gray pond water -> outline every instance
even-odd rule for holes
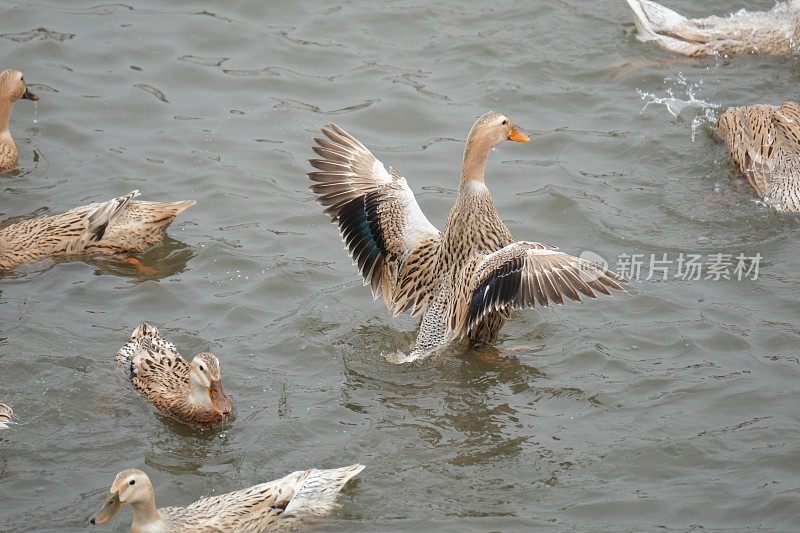
[[[631,14],[623,1],[489,2],[168,2],[102,3],[81,1],[0,2],[0,68],[21,68],[40,102],[19,101],[11,120],[22,158],[19,174],[0,179],[0,219],[55,212],[140,189],[145,200],[197,200],[170,228],[167,240],[141,257],[158,272],[145,278],[126,265],[100,262],[37,263],[0,278],[0,399],[13,405],[20,423],[0,433],[0,530],[59,531],[81,530],[119,470],[138,466],[152,476],[159,506],[179,505],[281,476],[294,469],[363,463],[368,467],[340,498],[343,505],[321,528],[339,531],[526,531],[533,528],[585,531],[795,529],[800,507],[800,348],[798,293],[799,219],[764,208],[733,169],[706,122],[717,107],[798,99],[800,64],[797,58],[681,59],[635,40]],[[505,112],[534,138],[531,144],[505,143],[492,153],[486,178],[500,211],[516,238],[552,243],[573,254],[592,251],[617,268],[637,253],[645,264],[625,295],[514,315],[494,349],[455,349],[419,365],[392,366],[383,355],[412,348],[416,324],[409,316],[394,320],[361,284],[333,228],[307,189],[311,138],[329,121],[347,128],[407,177],[423,209],[439,228],[454,199],[464,139],[474,119],[489,109]],[[128,385],[112,356],[142,319],[157,325],[187,356],[208,348],[217,355],[238,417],[227,427],[201,433],[160,418]],[[773,6],[772,0],[671,0],[672,7],[693,16]],[[733,274],[738,255],[760,257],[758,279]],[[705,279],[716,253],[733,256],[727,279]],[[680,253],[701,255],[701,279],[678,270]],[[127,509],[106,530],[126,531],[132,518]],[[666,277],[648,263],[667,254]]]

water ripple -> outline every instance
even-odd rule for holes
[[[42,40],[52,40],[61,42],[66,41],[75,37],[75,34],[59,32],[41,27],[26,32],[13,34],[0,34],[0,37],[8,39],[17,42],[27,42],[35,39]]]
[[[140,84],[134,84],[133,86],[140,89],[154,96],[159,100],[165,103],[169,103],[169,101],[164,93],[160,90],[150,85],[146,84]]]
[[[342,114],[366,108],[377,102],[380,102],[380,99],[370,99],[360,103],[336,109],[328,110],[324,110],[315,105],[292,99],[288,99],[272,98],[280,103],[274,107],[279,107],[304,110],[320,114]]]

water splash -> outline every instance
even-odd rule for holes
[[[637,88],[636,91],[645,103],[641,111],[642,113],[652,105],[663,105],[676,119],[685,120],[687,114],[692,114],[691,123],[691,138],[694,143],[698,131],[702,126],[716,121],[716,115],[715,110],[721,106],[697,97],[702,91],[703,81],[695,82],[689,82],[681,72],[676,78],[664,78],[665,87],[663,96],[658,96],[653,93],[649,93]]]
[[[712,125],[716,123],[717,117],[714,110],[720,107],[716,104],[713,108],[705,108],[702,115],[697,115],[692,119],[691,128],[691,139],[694,143],[698,130],[705,125]]]

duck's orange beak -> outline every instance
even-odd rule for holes
[[[506,139],[517,142],[526,143],[530,141],[530,138],[516,128],[512,128],[511,132]]]
[[[232,410],[232,404],[223,389],[220,381],[212,381],[210,388],[210,396],[212,404],[217,411],[226,416],[230,414]]]

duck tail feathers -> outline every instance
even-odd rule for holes
[[[324,516],[336,508],[335,499],[347,482],[361,472],[366,466],[359,464],[335,469],[315,469],[309,470],[297,492],[286,507],[286,514],[296,516]]]
[[[677,27],[687,22],[687,18],[657,3],[647,0],[626,0],[635,15],[635,22],[638,32],[638,38],[643,41],[658,40],[664,32],[670,32]]]

